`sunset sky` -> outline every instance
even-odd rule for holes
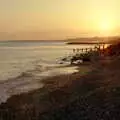
[[[119,35],[120,25],[120,0],[0,0],[0,32],[0,39],[3,40],[7,40],[28,39],[37,39],[41,40],[48,39],[62,39],[74,37],[93,36],[98,36]]]

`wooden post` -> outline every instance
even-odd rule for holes
[[[75,49],[73,49],[73,53],[75,53]]]
[[[83,54],[83,47],[81,50]]]
[[[105,45],[103,45],[103,52],[105,49]]]

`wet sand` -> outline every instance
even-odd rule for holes
[[[47,68],[44,69],[46,70],[41,70],[41,66],[40,69],[38,66],[36,69],[29,71],[24,72],[22,73],[18,76],[14,78],[11,78],[7,80],[3,81],[0,82],[0,103],[3,102],[4,102],[10,97],[14,95],[15,95],[28,92],[41,88],[45,85],[44,84],[42,81],[44,81],[44,79],[49,79],[49,77],[65,75],[71,74],[78,71],[77,68],[77,66],[67,65],[62,65],[58,66],[51,66]]]
[[[45,98],[50,94],[53,94],[51,93],[55,91],[57,92],[58,90],[58,96],[57,100],[59,98],[59,94],[61,96],[62,94],[60,93],[59,93],[59,89],[62,93],[62,90],[65,91],[63,90],[67,88],[69,88],[72,84],[73,86],[74,81],[78,80],[79,79],[86,74],[92,70],[92,66],[89,64],[86,65],[83,65],[79,66],[77,72],[69,74],[65,74],[54,76],[49,77],[39,81],[39,82],[43,84],[43,87],[39,89],[33,90],[29,92],[25,93],[21,93],[21,94],[14,95],[8,99],[6,103],[2,103],[3,107],[7,102],[7,104],[16,109],[20,107],[20,108],[25,105],[23,104],[28,104],[31,100],[31,104],[35,104],[33,105],[39,104],[39,109],[41,113],[47,111],[52,107],[51,104],[52,106],[51,100]],[[69,93],[70,96],[73,94]],[[38,104],[39,99],[40,101]],[[59,99],[60,101],[61,99],[61,98]],[[63,92],[63,94],[65,93]],[[65,95],[67,95],[66,93]],[[54,97],[53,98],[54,100]]]
[[[19,95],[14,96],[8,99],[9,100],[5,103],[1,104],[0,108],[1,118],[5,118],[2,120],[8,120],[8,118],[12,118],[12,120],[27,120],[31,119],[42,120],[75,120],[73,119],[80,120],[95,120],[93,119],[102,120],[107,120],[105,119],[114,120],[112,119],[117,120],[117,118],[120,118],[120,107],[119,109],[120,103],[120,80],[119,82],[120,74],[120,67],[119,69],[120,62],[120,58],[115,58],[117,59],[108,59],[102,60],[91,66],[85,65],[87,66],[81,66],[84,68],[81,70],[85,72],[81,73],[80,71],[78,72],[73,74],[56,76],[43,80],[44,86],[43,88]]]

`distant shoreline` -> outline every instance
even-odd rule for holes
[[[107,42],[67,42],[68,45],[72,45],[83,44],[111,44]]]

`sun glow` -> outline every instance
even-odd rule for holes
[[[111,19],[107,19],[109,20],[103,20],[99,21],[99,26],[98,24],[99,27],[98,28],[101,34],[104,35],[110,35],[114,32],[115,28],[115,22]]]
[[[101,21],[100,28],[102,31],[111,31],[113,28],[112,22],[111,24],[109,21],[103,21],[102,23]]]

